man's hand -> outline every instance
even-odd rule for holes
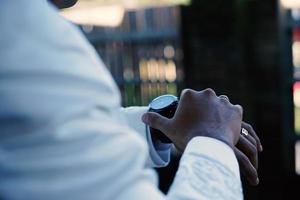
[[[151,127],[158,129],[168,136],[172,141],[179,151],[183,151],[190,140],[197,136],[204,136],[217,139],[229,145],[233,150],[239,139],[242,121],[242,107],[238,105],[232,105],[227,98],[217,97],[215,93],[212,89],[207,89],[199,92],[189,89],[187,89],[182,92],[177,110],[173,118],[171,119],[166,118],[156,113],[151,113],[151,112],[144,114],[142,120]]]
[[[251,185],[256,185],[259,183],[258,172],[257,174],[258,164],[258,152],[261,152],[263,149],[260,140],[251,125],[247,124],[248,123],[243,122],[241,127],[247,130],[246,134],[242,133],[240,138],[235,148],[234,149],[235,154],[239,163],[241,172],[242,174],[248,181]]]
[[[259,181],[257,170],[258,170],[258,152],[262,152],[263,148],[262,146],[259,138],[254,130],[251,125],[244,122],[242,122],[242,127],[241,136],[237,144],[234,149],[235,154],[239,163],[241,173],[247,180],[251,185],[258,185]],[[222,95],[218,97],[220,98],[221,97],[226,98],[229,102],[229,98],[225,95]]]

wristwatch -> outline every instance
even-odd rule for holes
[[[174,115],[176,111],[178,103],[178,97],[168,94],[167,95],[163,95],[158,97],[151,101],[151,102],[149,105],[149,112],[154,112],[159,114],[163,116],[168,118],[172,118]],[[156,129],[149,127],[150,132],[153,140],[158,140],[162,142],[163,143],[172,143],[172,141],[164,134],[160,131]]]

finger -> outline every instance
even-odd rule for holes
[[[235,147],[234,150],[236,156],[239,163],[241,172],[246,178],[251,185],[257,185],[259,184],[259,180],[257,171],[253,165],[251,163],[247,156],[240,151],[240,150]]]
[[[198,92],[198,94],[203,94],[207,96],[214,97],[216,97],[216,94],[214,90],[210,88],[208,88],[204,90]]]
[[[168,135],[170,128],[169,119],[157,113],[151,112],[147,112],[149,113],[145,113],[142,117],[142,121],[146,124],[153,128],[157,129]]]
[[[256,133],[250,124],[243,122],[242,123],[242,127],[246,129],[249,133],[256,141],[258,150],[260,151],[258,152],[262,152],[263,150],[263,148],[260,140]]]
[[[247,130],[243,128],[242,129],[242,134],[241,132],[242,137],[246,138],[247,139],[258,149],[257,144],[257,142],[254,138]],[[247,132],[247,134],[245,134],[244,135],[243,130],[246,130]]]
[[[253,144],[244,136],[242,134],[236,146],[237,148],[247,156],[252,164],[255,168],[256,170],[258,167],[258,156],[257,149],[256,145]],[[249,134],[247,137],[251,137]]]

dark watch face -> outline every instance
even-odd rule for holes
[[[149,105],[151,109],[158,110],[165,108],[178,101],[178,98],[176,96],[170,95],[163,95],[161,96],[160,96],[154,99],[150,104],[151,105]]]
[[[149,105],[149,111],[158,113],[159,114],[163,116],[168,118],[172,118],[174,115],[176,111],[178,102],[178,98],[176,96],[172,95],[163,95],[154,99]],[[156,140],[160,140],[163,143],[172,143],[172,141],[160,131],[156,129],[150,127],[150,130],[152,139]]]

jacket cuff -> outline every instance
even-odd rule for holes
[[[149,127],[150,126],[146,126],[146,136],[149,149],[149,151],[152,163],[150,163],[150,166],[155,167],[164,167],[168,165],[170,161],[171,150],[172,144],[168,144],[162,143],[159,141],[154,142],[152,139],[151,134]]]
[[[146,139],[146,140],[148,144],[149,155],[150,155],[146,163],[146,167],[163,167],[169,164],[170,160],[171,150],[172,144],[165,144],[157,142],[153,142],[149,128],[142,122],[141,118],[143,114],[147,112],[149,108],[147,107],[129,107],[127,108],[122,108],[123,113],[125,114],[126,120],[128,123],[129,127],[136,131],[141,136]]]
[[[199,136],[194,138],[189,142],[189,143],[186,148],[182,159],[187,156],[200,157],[204,155],[214,160],[218,161],[227,168],[231,170],[238,179],[240,179],[239,166],[237,160],[233,151],[231,147],[230,147],[226,144],[225,143],[213,138],[207,137]]]

